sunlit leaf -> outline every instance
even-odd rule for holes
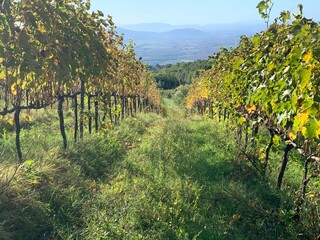
[[[14,118],[12,117],[13,118],[9,118],[8,123],[12,126],[14,126]]]
[[[292,131],[290,131],[289,134],[288,134],[290,139],[294,141],[297,137],[297,135]]]
[[[252,42],[256,48],[258,45],[260,40],[260,36],[258,35],[257,35],[252,38]]]
[[[24,162],[24,166],[30,167],[34,165],[35,161],[34,163],[34,160],[31,160],[29,159]]]
[[[16,83],[15,83],[11,85],[11,91],[12,95],[17,95],[18,87]]]
[[[0,71],[0,81],[5,78],[5,72],[4,71]]]
[[[304,109],[308,109],[311,108],[314,102],[313,99],[308,99],[304,101],[302,106],[303,106]]]
[[[312,52],[309,52],[305,54],[302,59],[304,62],[308,63],[312,57]]]
[[[315,134],[318,139],[320,136],[320,119],[317,124],[317,129]]]
[[[300,87],[302,91],[305,90],[305,89],[309,82],[311,77],[311,70],[309,69],[301,69],[299,73],[300,73],[300,78],[301,80]]]
[[[46,33],[47,32],[45,28],[40,24],[39,25],[38,30],[42,33]]]
[[[297,131],[301,131],[302,129],[308,121],[309,117],[309,113],[306,111],[302,111],[304,112],[301,112],[295,116],[294,121],[294,130]]]
[[[277,135],[276,134],[273,138],[273,142],[275,146],[279,146],[281,142],[281,137]]]
[[[252,112],[256,111],[256,106],[254,105],[252,105],[248,107],[247,110],[248,113],[252,113]]]
[[[307,196],[311,198],[315,197],[315,192],[313,191],[309,191],[311,192],[307,193]]]

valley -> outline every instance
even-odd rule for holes
[[[129,43],[131,39],[135,44],[135,48],[137,57],[141,57],[143,62],[152,65],[161,64],[159,65],[172,64],[180,62],[188,62],[198,60],[205,60],[215,52],[218,52],[221,47],[228,48],[228,49],[236,46],[239,42],[240,36],[245,35],[250,36],[260,31],[264,28],[264,25],[258,24],[213,25],[201,26],[192,25],[178,26],[162,24],[140,24],[136,25],[124,25],[117,28],[118,33],[124,34],[124,42]]]

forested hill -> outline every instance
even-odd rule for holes
[[[160,65],[158,64],[154,66],[148,66],[147,68],[154,76],[156,80],[158,87],[165,89],[171,89],[181,85],[187,84],[191,84],[192,80],[199,75],[202,70],[207,70],[211,68],[212,64],[209,60],[197,60],[197,61],[185,63],[170,64],[164,65]]]

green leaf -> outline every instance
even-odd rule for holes
[[[309,119],[308,123],[306,125],[306,129],[305,134],[304,134],[307,139],[311,139],[315,137],[316,137],[316,132],[318,128],[318,123],[316,119],[312,118],[313,119]]]
[[[292,51],[290,55],[290,63],[293,64],[299,61],[301,57],[302,51],[302,50],[299,46],[295,46]]]
[[[291,19],[291,15],[289,11],[282,11],[280,14],[280,20],[284,23],[285,23],[289,20]]]
[[[320,47],[313,49],[313,55],[319,62],[320,60]]]
[[[25,166],[29,167],[33,166],[35,162],[33,161],[35,160],[26,160],[24,163]]]
[[[257,47],[259,44],[260,40],[260,36],[259,35],[255,35],[252,39],[252,42],[255,47]]]
[[[260,1],[257,6],[256,8],[258,9],[260,14],[264,13],[262,12],[268,9],[268,5],[266,1]]]
[[[233,65],[233,70],[238,70],[239,69],[241,65],[244,61],[242,58],[238,58],[234,64]]]
[[[273,138],[273,142],[275,146],[279,146],[281,142],[281,137],[277,135],[276,134]]]
[[[317,116],[318,112],[319,114],[319,108],[320,110],[319,105],[318,103],[314,103],[311,107],[312,108],[308,109],[309,115],[314,117]]]
[[[299,71],[300,77],[300,87],[301,91],[304,91],[310,80],[311,76],[311,70],[309,69],[302,69]]]
[[[303,109],[307,109],[311,108],[312,104],[313,106],[314,101],[312,99],[308,99],[304,101],[303,104]]]

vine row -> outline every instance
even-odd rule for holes
[[[68,146],[65,132],[63,107],[65,100],[71,99],[73,103],[74,115],[74,141],[83,137],[85,119],[88,119],[88,129],[91,134],[93,121],[95,130],[99,131],[99,114],[113,123],[146,109],[159,111],[160,97],[155,81],[140,60],[136,60],[133,43],[124,44],[122,36],[117,34],[111,15],[104,19],[103,13],[99,11],[90,13],[90,1],[74,0],[0,0],[0,122],[11,120],[9,116],[13,113],[13,121],[16,131],[16,143],[19,162],[23,162],[23,158],[20,143],[20,116],[21,110],[41,109],[50,106],[56,106],[60,122],[60,127],[64,149]]]
[[[301,192],[296,204],[296,214],[298,218],[300,209],[308,195],[320,199],[319,192],[313,191],[308,185],[309,181],[319,179],[320,169],[320,73],[320,24],[303,16],[303,6],[299,5],[299,13],[292,16],[290,12],[284,11],[267,30],[261,32],[252,37],[242,36],[239,45],[232,50],[222,49],[211,57],[213,68],[203,72],[193,83],[185,103],[189,109],[197,110],[201,113],[207,113],[211,115],[215,112],[219,114],[219,118],[231,116],[238,125],[239,140],[244,131],[246,135],[244,153],[248,144],[249,134],[253,135],[252,144],[259,140],[255,137],[262,126],[266,127],[271,135],[264,151],[263,158],[253,162],[265,178],[267,177],[270,151],[272,147],[283,142],[284,148],[277,183],[278,188],[281,188],[288,161],[289,152],[293,149],[297,150],[304,160],[303,165],[304,171]],[[258,5],[259,11],[266,20],[273,5],[271,1],[263,1]]]

